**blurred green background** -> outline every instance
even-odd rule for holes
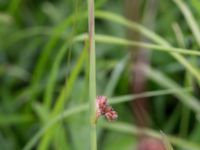
[[[200,108],[199,97],[200,73],[199,64],[200,32],[199,28],[200,20],[200,0],[95,0],[95,9],[96,13],[95,28],[97,37],[96,42],[96,71],[97,95],[105,95],[118,113],[119,117],[115,122],[107,123],[103,117],[98,122],[97,128],[98,134],[98,150],[146,150],[139,147],[143,138],[148,137],[159,138],[165,145],[172,145],[173,149],[188,150],[200,150]],[[25,149],[54,150],[89,150],[89,120],[87,108],[89,88],[89,69],[87,37],[88,28],[87,13],[87,1],[79,0],[0,0],[0,150],[18,150]],[[152,44],[145,47],[144,43]],[[177,50],[183,50],[182,54]],[[132,41],[141,42],[136,44]],[[191,54],[195,50],[196,54]],[[164,133],[163,137],[160,131]]]

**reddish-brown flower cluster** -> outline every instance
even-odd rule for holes
[[[96,109],[97,111],[96,115],[97,119],[101,116],[105,116],[108,121],[112,121],[116,120],[118,116],[116,111],[114,111],[112,107],[108,104],[107,99],[105,96],[97,96],[96,101]]]

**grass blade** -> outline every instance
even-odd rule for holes
[[[75,67],[71,73],[68,79],[69,80],[66,80],[65,84],[60,93],[56,101],[55,105],[49,118],[52,118],[59,114],[63,109],[66,102],[69,98],[71,91],[73,88],[74,83],[79,74],[81,70],[81,68],[83,64],[86,57],[87,51],[87,45],[86,45],[83,50],[81,55],[76,64]],[[40,146],[41,149],[45,149],[50,142],[49,142],[54,134],[57,128],[54,126],[55,131],[53,130],[52,130],[47,133],[46,134],[42,140]]]
[[[166,88],[173,88],[178,90],[182,88],[181,87],[169,78],[165,76],[165,75],[158,71],[154,69],[147,67],[142,66],[145,68],[143,69],[148,77],[160,85]],[[196,98],[189,94],[178,91],[177,92],[175,95],[180,101],[188,107],[192,109],[192,110],[197,113],[195,114],[200,114],[200,104],[198,100]]]
[[[162,135],[159,133],[153,130],[142,128],[137,127],[126,123],[121,123],[117,122],[119,123],[103,123],[99,126],[112,130],[122,132],[129,134],[138,135],[145,135],[159,139],[163,140],[162,139]],[[189,142],[186,140],[181,139],[174,136],[168,136],[170,135],[166,136],[170,143],[172,143],[174,145],[184,149],[195,150],[200,150],[200,145],[190,142]]]
[[[103,94],[109,97],[112,96],[116,86],[118,82],[120,77],[121,77],[121,73],[122,74],[124,69],[128,62],[129,57],[128,55],[126,56],[118,63],[116,65],[113,71],[112,72],[111,76],[105,89],[104,93],[106,94]]]
[[[193,34],[196,40],[198,45],[200,46],[200,31],[199,26],[197,22],[191,12],[187,5],[185,4],[183,0],[173,0],[175,3],[179,8],[183,14]]]
[[[31,138],[29,142],[25,145],[23,150],[31,150],[34,146],[39,140],[43,135],[51,129],[52,130],[55,124],[56,124],[63,119],[65,119],[70,116],[74,114],[80,113],[84,111],[88,110],[89,106],[88,104],[83,104],[66,110],[62,113],[61,113],[47,121],[47,123]],[[152,91],[143,93],[135,95],[129,95],[112,98],[109,99],[109,103],[112,104],[118,104],[124,102],[131,101],[134,99],[145,97],[159,96],[169,94],[175,94],[177,91],[177,89],[168,89],[170,90],[166,90]],[[192,90],[190,89],[192,88],[186,88],[188,89],[183,89],[180,91],[185,92]]]
[[[164,46],[164,45],[162,46],[154,44],[147,43],[134,41],[128,40],[125,39],[112,36],[97,34],[95,36],[95,40],[100,43],[111,44],[121,45],[128,46],[141,47],[153,50],[164,52],[171,53],[171,52],[176,53],[178,53],[188,55],[200,56],[200,52],[196,50],[188,49],[179,48]],[[75,36],[75,41],[83,41],[88,38],[87,35],[83,34],[85,35],[80,35],[76,37]]]
[[[139,32],[149,39],[160,45],[168,47],[171,47],[171,45],[164,39],[158,35],[142,26],[136,23],[130,21],[120,16],[109,12],[101,11],[97,11],[96,13],[96,17],[99,18],[114,22],[118,23],[129,28],[133,30],[135,30]],[[187,69],[190,74],[194,76],[197,80],[200,85],[200,74],[197,68],[190,64],[182,55],[175,53],[168,53],[173,57]]]

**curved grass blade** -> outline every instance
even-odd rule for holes
[[[113,44],[119,45],[130,46],[141,47],[150,49],[163,52],[172,53],[170,52],[183,54],[187,55],[200,56],[200,52],[196,50],[187,49],[179,48],[164,46],[163,46],[152,44],[141,42],[139,42],[128,40],[125,39],[112,36],[97,34],[95,36],[95,40],[100,43]],[[83,41],[88,38],[87,35],[83,34],[84,35],[80,35],[75,38],[74,41]]]
[[[129,134],[138,135],[145,135],[159,139],[163,140],[162,139],[162,135],[158,132],[145,128],[141,128],[125,123],[119,122],[117,123],[104,123],[100,124],[100,126],[111,130],[122,132]],[[184,149],[195,150],[200,150],[200,145],[190,142],[187,140],[182,139],[174,136],[166,135],[166,136],[170,143],[172,143],[174,145]]]
[[[175,3],[179,8],[183,14],[193,34],[195,38],[198,45],[200,46],[200,31],[199,26],[192,13],[188,7],[183,0],[173,0]]]
[[[147,76],[158,84],[166,88],[171,88],[179,90],[183,89],[175,82],[169,78],[165,76],[165,75],[158,71],[149,67],[143,66],[142,65],[143,69],[143,72],[144,70]],[[187,93],[188,94],[178,91],[177,92],[175,95],[180,101],[188,107],[192,109],[197,115],[200,114],[200,102],[194,97],[192,95]]]
[[[33,138],[27,143],[23,149],[24,150],[31,150],[33,147],[38,141],[48,130],[52,128],[52,126],[62,120],[62,119],[77,113],[79,113],[87,109],[88,107],[88,105],[79,105],[81,106],[76,106],[78,107],[69,109],[68,110],[63,112],[53,119],[52,119],[46,123],[44,127],[35,134],[35,136],[33,136]]]
[[[52,69],[50,73],[49,82],[48,80],[47,87],[45,92],[44,101],[44,105],[48,111],[49,107],[50,108],[52,100],[53,94],[54,89],[55,91],[55,86],[57,74],[59,69],[59,67],[62,61],[65,56],[66,51],[67,53],[68,43],[65,43],[59,51],[59,52],[56,57]]]
[[[54,107],[50,115],[49,114],[49,118],[53,118],[54,117],[62,111],[66,102],[69,98],[71,91],[73,88],[74,83],[78,76],[81,70],[81,68],[83,64],[86,57],[87,51],[87,45],[85,45],[85,46],[80,57],[77,62],[74,69],[73,70],[69,76],[68,80],[66,80],[65,84],[60,93],[57,99]],[[56,130],[56,124],[54,127],[55,131],[53,130],[52,130],[45,134],[44,138],[42,140],[40,145],[40,149],[45,149],[45,148],[48,144],[54,134]]]
[[[109,80],[105,89],[104,94],[105,95],[108,97],[112,96],[116,86],[122,73],[123,73],[123,69],[124,70],[126,65],[127,65],[129,59],[129,55],[126,56],[120,61],[116,65],[112,72],[111,76]]]
[[[89,106],[88,104],[83,104],[72,108],[70,108],[66,110],[62,113],[61,113],[56,116],[51,118],[44,126],[44,127],[39,130],[30,140],[25,146],[23,149],[24,150],[31,150],[43,135],[49,130],[53,128],[53,126],[63,119],[65,119],[70,116],[74,114],[80,113],[84,111],[88,110]],[[109,103],[112,104],[118,104],[124,102],[133,101],[131,100],[144,97],[148,97],[159,96],[169,94],[175,94],[177,91],[177,89],[170,89],[168,90],[163,90],[147,92],[139,94],[133,95],[129,95],[117,97],[113,98],[115,97],[109,99]],[[184,92],[187,92],[191,90],[191,88],[186,88],[188,89],[183,89],[180,91]]]
[[[109,12],[103,11],[96,11],[96,17],[99,18],[114,22],[118,23],[129,28],[133,30],[135,30],[139,32],[151,40],[160,45],[168,47],[171,47],[171,45],[164,39],[158,35],[142,26],[136,23],[132,22],[128,20],[123,17],[120,16]],[[200,85],[200,74],[197,68],[189,63],[182,55],[175,53],[168,53],[173,57],[187,69],[190,74],[194,76],[197,80]]]

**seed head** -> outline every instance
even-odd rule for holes
[[[108,104],[107,99],[105,96],[97,96],[96,101],[96,112],[97,110],[96,115],[97,120],[100,116],[105,116],[105,117],[108,121],[112,121],[116,120],[118,116],[116,111],[114,111],[112,107]]]

